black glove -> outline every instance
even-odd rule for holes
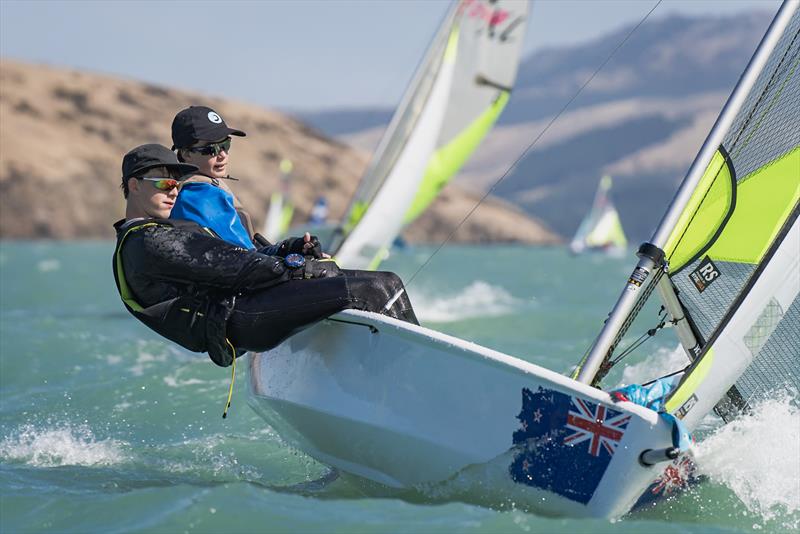
[[[330,259],[319,260],[307,257],[304,265],[300,267],[291,270],[290,279],[305,279],[335,277],[343,274],[334,261]]]
[[[323,254],[321,244],[317,236],[311,235],[310,241],[308,243],[304,243],[303,250],[302,254],[306,256],[310,256],[316,259],[323,259]]]
[[[261,234],[259,233],[253,233],[253,240],[254,244],[258,247],[265,248],[273,245]]]
[[[259,249],[260,253],[273,256],[284,257],[290,254],[299,254],[305,256],[310,256],[317,259],[323,258],[321,244],[317,236],[312,235],[309,243],[305,242],[303,237],[296,237],[288,238],[278,243]]]

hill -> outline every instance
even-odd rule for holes
[[[368,153],[336,141],[290,116],[253,105],[109,76],[1,59],[0,63],[0,238],[112,238],[112,223],[124,213],[124,202],[119,188],[121,158],[131,147],[153,141],[170,146],[170,124],[175,112],[191,104],[207,104],[221,113],[228,123],[247,132],[248,136],[233,143],[231,174],[240,180],[231,186],[254,217],[256,225],[262,225],[271,192],[279,185],[279,161],[286,156],[294,162],[292,189],[299,220],[306,220],[314,199],[324,191],[335,217],[343,212],[369,159]],[[455,241],[509,241],[551,243],[558,239],[542,225],[509,204],[496,199],[486,202],[456,234]],[[447,236],[480,197],[462,187],[452,187],[404,235],[410,241],[438,242]]]

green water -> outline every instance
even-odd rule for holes
[[[205,356],[189,353],[164,342],[126,314],[116,294],[110,268],[111,243],[0,243],[0,532],[265,532],[668,532],[795,531],[800,523],[800,419],[796,399],[776,399],[742,422],[722,428],[710,417],[699,434],[698,461],[709,481],[657,508],[635,513],[616,522],[545,518],[508,506],[492,509],[413,492],[399,492],[344,476],[326,481],[329,469],[284,444],[246,404],[246,381],[242,371],[236,384],[232,409],[226,421],[220,417],[228,387],[229,371],[215,367]],[[529,360],[566,373],[591,342],[630,270],[633,258],[570,257],[562,248],[452,247],[442,251],[408,286],[419,316],[426,325]],[[665,334],[644,346],[648,349],[632,357],[624,380],[648,378],[681,365],[674,339]],[[385,265],[406,279],[426,260],[432,249],[400,251]],[[656,310],[644,311],[641,328],[651,327]],[[620,368],[609,382],[623,380]]]

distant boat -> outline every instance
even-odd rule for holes
[[[264,228],[264,236],[271,242],[276,242],[287,233],[294,214],[294,206],[291,199],[290,192],[290,181],[293,164],[289,159],[284,159],[280,161],[281,180],[280,189],[272,193],[271,197]]]
[[[623,253],[628,243],[618,213],[609,195],[613,179],[609,176],[603,176],[599,184],[592,207],[588,215],[584,218],[570,244],[571,251],[576,254],[588,251],[599,251],[614,255]]]

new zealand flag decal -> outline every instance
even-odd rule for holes
[[[526,388],[522,389],[522,409],[517,417],[522,427],[512,434],[516,452],[514,459],[509,468],[510,475],[515,482],[547,490],[584,504],[588,503],[602,478],[630,421],[631,416],[600,404],[540,387],[535,394]]]

